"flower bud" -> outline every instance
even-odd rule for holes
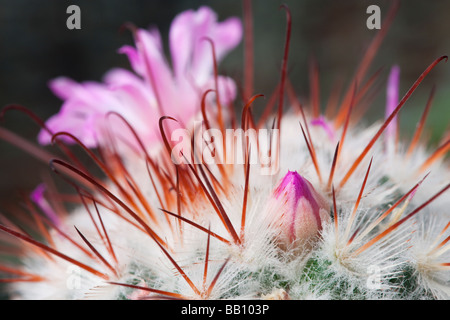
[[[322,228],[322,224],[330,220],[329,210],[329,206],[327,202],[313,187],[311,183],[296,172],[289,171],[279,184],[274,191],[269,205],[271,218],[278,231],[278,238],[279,244],[283,249],[294,248],[302,250],[310,248]]]

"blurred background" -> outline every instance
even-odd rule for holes
[[[116,51],[124,44],[133,44],[129,31],[120,32],[121,25],[130,21],[140,28],[157,24],[166,42],[171,20],[176,14],[186,9],[209,5],[218,13],[220,21],[232,15],[242,17],[242,2],[238,0],[217,0],[211,1],[189,0],[81,0],[77,1],[51,0],[0,0],[0,107],[13,103],[24,105],[44,119],[57,112],[62,104],[48,89],[47,84],[50,79],[64,75],[79,81],[91,80],[100,81],[109,68],[118,67],[129,68],[128,59]],[[373,4],[380,6],[383,22],[392,1],[360,0],[259,0],[253,2],[255,39],[255,92],[269,96],[279,80],[280,63],[283,54],[286,24],[285,14],[278,6],[286,3],[292,14],[292,38],[289,62],[290,77],[299,96],[307,96],[309,92],[308,60],[313,54],[320,64],[321,101],[326,101],[334,82],[340,79],[346,88],[365,50],[377,32],[366,27],[367,7]],[[373,63],[368,75],[383,67],[381,78],[385,84],[390,67],[395,63],[401,67],[401,97],[426,67],[437,57],[450,54],[449,32],[450,28],[450,0],[423,1],[419,0],[402,1],[396,18]],[[449,124],[450,92],[450,65],[442,63],[434,70],[418,89],[400,115],[402,130],[412,132],[420,116],[433,84],[438,84],[433,108],[426,125],[431,131],[430,136],[436,143]],[[39,182],[46,167],[14,147],[0,141],[0,211],[9,211],[9,204],[17,202],[19,192],[32,190]],[[39,128],[23,114],[11,112],[1,125],[34,142]],[[241,83],[243,73],[243,49],[242,44],[222,62],[220,68]],[[76,3],[81,9],[81,30],[67,30],[66,25],[66,7]],[[369,113],[368,122],[384,116],[385,90],[383,86]]]

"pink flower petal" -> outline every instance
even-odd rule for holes
[[[30,195],[30,198],[42,211],[55,225],[59,225],[60,223],[58,216],[47,201],[44,195],[46,188],[45,184],[39,184],[33,191]]]
[[[320,116],[320,117],[311,121],[311,125],[317,126],[321,126],[324,129],[328,136],[330,140],[334,141],[335,137],[335,131],[333,128],[327,121],[323,115]]]
[[[397,66],[393,66],[389,75],[387,90],[387,96],[385,117],[388,118],[396,108],[399,102],[399,90],[400,72],[400,68]],[[386,137],[387,141],[393,142],[396,140],[398,123],[398,117],[396,116],[389,125],[386,129]]]
[[[127,45],[122,47],[118,50],[118,53],[127,55],[128,58],[130,62],[132,68],[137,74],[142,76],[145,75],[146,71],[144,61],[143,63],[142,58],[137,49],[131,46]]]
[[[176,77],[178,78],[183,77],[187,71],[194,77],[199,85],[205,83],[212,73],[213,69],[213,62],[211,44],[205,39],[208,38],[214,42],[217,60],[220,61],[227,52],[238,45],[242,37],[242,26],[240,20],[236,18],[230,18],[223,22],[217,23],[217,14],[207,7],[201,7],[196,11],[190,10],[182,13],[175,18],[172,24],[169,37],[172,61]]]

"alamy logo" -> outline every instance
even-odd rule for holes
[[[370,15],[367,20],[366,24],[368,29],[370,30],[377,29],[381,29],[381,10],[379,6],[375,5],[371,5],[367,8],[366,13]]]
[[[66,280],[66,285],[69,290],[79,290],[81,287],[81,270],[79,267],[75,266],[71,266],[67,268],[66,272],[68,276]]]
[[[69,5],[71,6],[67,7],[66,13],[71,15],[67,18],[66,23],[66,25],[69,30],[80,29],[81,29],[81,10],[79,6],[75,5]]]
[[[204,128],[203,121],[195,121],[193,135],[189,130],[183,129],[172,130],[171,141],[175,143],[171,151],[171,155],[172,161],[176,164],[203,164],[245,164],[248,159],[251,164],[260,164],[260,175],[273,175],[277,173],[279,168],[279,129],[273,129],[228,129],[223,132],[221,130],[212,128],[205,130]]]
[[[381,289],[381,268],[376,265],[372,265],[367,268],[367,272],[368,276],[366,284],[368,289],[373,290],[377,290]]]

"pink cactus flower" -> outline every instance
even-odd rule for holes
[[[209,7],[200,7],[197,11],[191,10],[183,12],[176,17],[171,25],[169,39],[173,71],[164,54],[160,35],[157,29],[150,30],[138,29],[134,31],[136,47],[126,45],[119,49],[120,53],[126,54],[134,72],[122,69],[114,69],[107,73],[102,83],[92,82],[78,83],[65,77],[54,79],[49,86],[55,94],[64,101],[60,111],[49,119],[46,124],[53,133],[64,131],[75,136],[88,147],[96,147],[105,140],[104,126],[108,123],[114,128],[113,132],[126,137],[128,131],[123,122],[116,118],[105,116],[109,113],[114,112],[120,113],[147,143],[152,143],[159,137],[158,124],[160,117],[165,115],[175,117],[187,125],[200,109],[202,96],[207,89],[218,89],[221,104],[226,105],[233,101],[236,95],[236,87],[234,81],[230,78],[218,75],[216,84],[214,70],[214,60],[219,61],[231,50],[239,44],[242,36],[242,27],[239,19],[233,17],[218,23],[216,14]],[[42,144],[50,144],[52,136],[43,129],[38,136],[38,141]],[[210,103],[216,105],[216,100],[212,96]],[[69,142],[73,142],[67,137],[61,137]]]

